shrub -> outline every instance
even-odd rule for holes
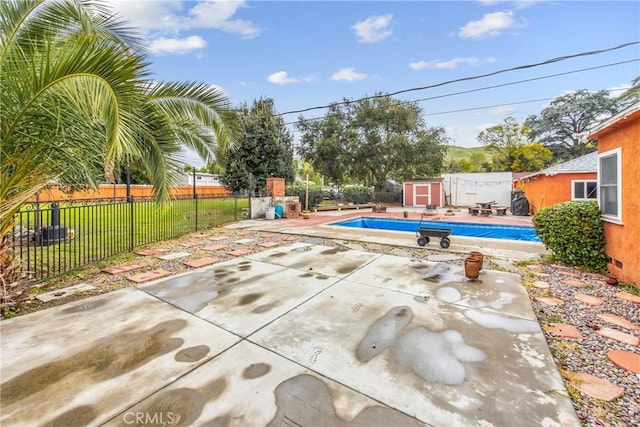
[[[320,205],[323,199],[323,192],[321,187],[315,186],[310,185],[308,189],[308,197],[309,195],[308,204],[309,208],[315,207]],[[298,196],[301,204],[301,209],[305,209],[305,185],[286,186],[285,193],[286,196]]]
[[[374,192],[374,201],[376,202],[390,204],[402,204],[402,192]]]
[[[348,187],[344,189],[343,201],[358,204],[370,203],[373,199],[373,192],[370,188],[363,186],[358,186],[354,187]]]
[[[596,202],[576,201],[557,204],[540,210],[533,216],[532,221],[537,233],[547,248],[553,252],[554,259],[572,266],[580,266],[589,271],[605,272],[609,258],[605,251],[604,227],[600,217],[600,212]]]

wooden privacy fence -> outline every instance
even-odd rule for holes
[[[101,184],[96,191],[91,189],[71,191],[62,186],[52,186],[42,191],[30,199],[29,202],[64,201],[73,201],[94,200],[99,199],[106,200],[110,199],[117,200],[121,200],[127,197],[127,184]],[[198,197],[212,197],[231,196],[232,192],[223,186],[191,185],[179,185],[171,188],[170,193],[171,197],[180,198],[192,197],[195,191]],[[130,195],[136,200],[153,198],[153,187],[150,185],[130,185]]]

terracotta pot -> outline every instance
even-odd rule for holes
[[[407,212],[409,211],[404,211],[403,214],[404,218],[408,218],[409,213]]]
[[[472,251],[467,255],[479,258],[480,262],[480,270],[484,269],[483,268],[483,265],[484,257],[482,253],[477,251]]]
[[[606,278],[605,281],[608,285],[612,285],[613,286],[618,285],[618,281],[615,277],[611,276],[610,276]]]
[[[308,211],[302,211],[303,220],[304,219],[309,219],[310,217],[310,212]]]
[[[464,265],[465,269],[465,276],[470,279],[476,279],[479,277],[479,273],[481,265],[481,260],[477,257],[469,255],[465,259]]]

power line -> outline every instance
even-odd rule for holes
[[[482,91],[540,80],[546,79],[589,71],[640,61],[639,58],[597,66],[585,68],[533,78],[521,80],[495,85],[440,95],[401,102],[405,103],[423,102],[426,101]],[[555,98],[545,98],[547,99],[533,100],[503,104],[499,105],[482,107],[475,107],[464,110],[455,110],[450,112],[458,112],[472,110],[478,110],[488,108],[494,108],[500,106],[504,106],[550,100]],[[310,121],[321,120],[325,116],[306,118],[305,121]],[[439,113],[426,113],[423,115],[428,116],[449,113],[447,112]],[[297,123],[297,121],[284,122],[285,126]],[[612,90],[612,92],[617,90]]]
[[[479,110],[490,108],[494,108],[515,105],[537,102],[550,101],[556,98],[554,97],[552,98],[545,98],[523,101],[514,102],[510,103],[499,104],[477,107],[473,107],[462,109],[453,110],[431,113],[427,113],[423,115],[430,116],[447,114]],[[608,92],[616,92],[623,91],[626,89],[613,89]]]
[[[333,105],[344,105],[365,100],[375,99],[399,95],[399,94],[430,89],[460,82],[474,80],[492,76],[513,71],[537,67],[567,60],[579,57],[595,55],[624,48],[634,45],[640,44],[640,41],[633,41],[609,48],[585,52],[553,58],[545,61],[499,70],[489,73],[473,76],[460,78],[426,86],[405,89],[390,93],[359,98],[354,100],[336,102],[328,105],[310,107],[302,109],[289,111],[277,114],[275,116],[282,116],[290,114],[299,113],[320,109],[326,109]]]
[[[495,85],[474,89],[436,96],[418,99],[411,102],[418,102],[442,98],[457,95],[476,92],[503,87],[540,80],[572,74],[615,66],[633,62],[639,62],[640,58],[638,58],[629,60],[581,69],[539,77],[521,80],[502,84]]]

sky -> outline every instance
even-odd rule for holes
[[[107,0],[116,12],[141,32],[147,44],[154,79],[160,81],[199,81],[216,86],[237,106],[270,97],[297,141],[298,136],[294,124],[300,117],[311,118],[322,117],[327,110],[321,108],[299,113],[288,112],[324,106],[344,100],[409,90],[393,97],[400,100],[417,102],[423,109],[427,127],[444,127],[452,145],[463,147],[479,146],[477,135],[487,127],[502,123],[510,115],[522,123],[529,115],[538,114],[555,98],[576,90],[609,90],[613,97],[621,94],[640,73],[640,44],[635,44],[617,49],[613,48],[640,40],[640,1],[251,1]],[[184,162],[201,167],[203,162],[192,153],[188,153]]]

